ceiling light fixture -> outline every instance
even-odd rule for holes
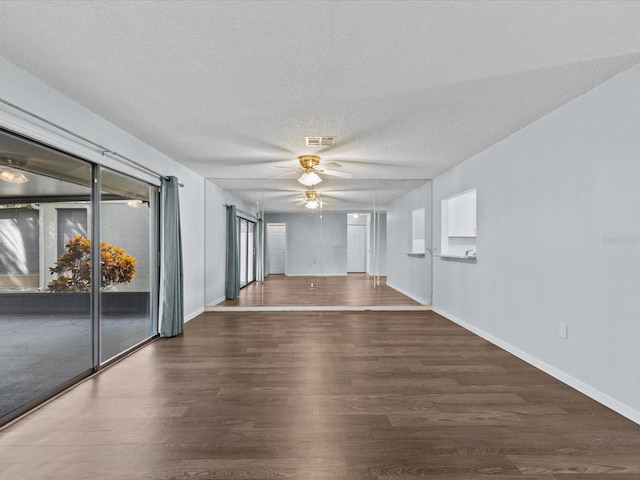
[[[313,172],[305,172],[298,180],[300,183],[306,186],[313,186],[321,182],[322,180],[317,173],[312,171]]]
[[[0,180],[10,183],[15,184],[20,184],[28,182],[29,180],[23,173],[9,169],[2,169],[0,172]]]
[[[321,207],[321,203],[317,198],[317,192],[314,190],[308,190],[306,191],[305,192],[305,207],[311,209],[317,209],[320,205]]]
[[[300,164],[304,170],[304,174],[297,180],[302,184],[306,186],[313,186],[321,182],[322,180],[319,176],[314,169],[318,165],[320,161],[320,157],[315,155],[304,155],[299,157],[298,156]]]

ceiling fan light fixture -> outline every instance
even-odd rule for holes
[[[311,209],[317,209],[320,205],[321,207],[321,203],[317,198],[317,192],[314,190],[306,190],[305,193],[305,207]]]
[[[317,184],[321,182],[322,180],[316,172],[312,170],[313,171],[303,173],[299,179],[298,180],[300,183],[306,186],[312,186]]]
[[[10,183],[15,184],[20,184],[28,182],[29,180],[23,173],[9,169],[2,169],[0,172],[0,180]]]

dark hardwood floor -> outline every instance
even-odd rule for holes
[[[300,276],[268,275],[263,282],[254,282],[240,290],[239,298],[232,300],[225,300],[216,306],[220,307],[327,306],[403,306],[418,307],[419,303],[390,287],[386,283],[386,276],[376,277],[365,274],[356,273],[340,276]]]
[[[238,479],[360,480],[481,479],[640,479],[640,427],[432,312],[218,312],[204,314],[186,325],[183,337],[157,340],[0,433],[0,479],[99,480]]]

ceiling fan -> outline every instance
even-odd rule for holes
[[[322,199],[322,194],[317,192],[316,190],[306,190],[304,193],[304,197],[295,199],[294,201],[300,203],[300,202],[307,208],[314,210],[327,204],[327,202]]]
[[[316,155],[303,155],[298,157],[300,168],[285,173],[280,175],[286,175],[303,172],[302,173],[298,180],[301,184],[311,187],[321,182],[322,178],[318,174],[320,173],[341,178],[349,179],[354,177],[352,174],[329,169],[319,168],[320,161],[320,157]],[[325,165],[330,165],[338,168],[342,168],[342,165],[336,162],[330,162]],[[275,168],[289,168],[291,167],[277,166]]]

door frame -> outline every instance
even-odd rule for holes
[[[366,224],[348,224],[347,227],[347,273],[367,273],[368,261],[367,255],[368,233],[368,229]],[[348,267],[349,263],[349,234],[350,228],[348,227],[361,227],[364,234],[363,241],[364,239],[363,248],[363,259],[364,265],[363,270],[350,271]]]
[[[271,274],[271,265],[270,242],[270,235],[271,227],[277,226],[280,227],[284,227],[284,247],[283,270],[282,274],[287,275],[287,265],[286,261],[287,253],[287,224],[283,222],[272,222],[266,224],[265,253],[265,261],[266,265],[265,272],[265,276]]]

